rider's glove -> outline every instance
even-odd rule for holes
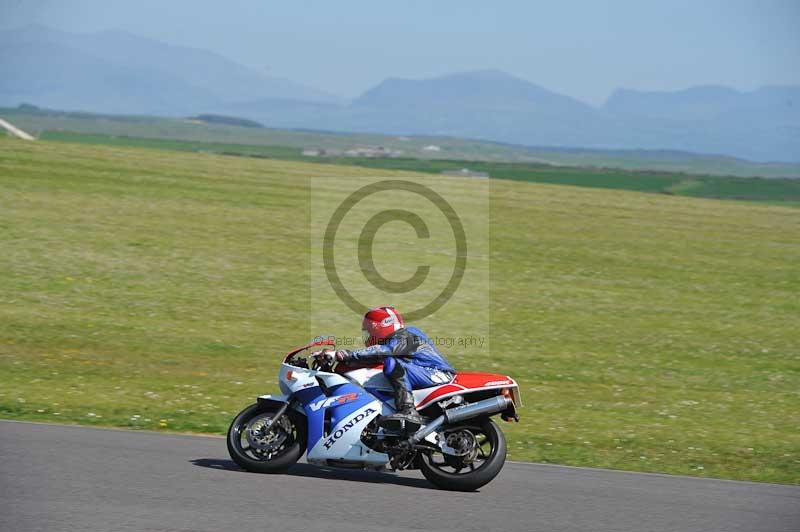
[[[335,351],[331,350],[321,350],[323,351],[318,351],[312,354],[319,360],[324,360],[329,363],[338,362],[342,362],[351,359],[351,352],[346,350],[339,350]]]
[[[334,355],[336,361],[341,362],[347,361],[351,359],[352,355],[351,351],[347,350],[337,350]]]

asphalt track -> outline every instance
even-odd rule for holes
[[[800,487],[679,477],[509,462],[498,478],[477,493],[457,493],[435,490],[417,471],[398,474],[334,470],[299,463],[286,475],[264,475],[241,472],[228,458],[223,438],[123,431],[0,421],[0,531],[213,531],[230,530],[333,531],[540,531],[645,532],[649,531],[792,532],[800,531]]]

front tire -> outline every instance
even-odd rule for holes
[[[227,435],[227,445],[230,456],[239,466],[248,471],[262,473],[279,473],[285,471],[299,460],[306,448],[306,427],[303,417],[288,409],[278,420],[273,419],[278,409],[278,405],[265,405],[253,404],[238,414],[229,427]]]
[[[471,435],[474,439],[473,448],[475,457],[470,461],[471,455],[459,458],[436,451],[419,455],[419,464],[422,474],[433,484],[443,489],[455,491],[474,491],[487,484],[498,475],[504,464],[507,452],[505,438],[499,427],[489,418],[470,420],[453,427],[445,427],[444,433],[452,436],[462,442]],[[468,453],[466,447],[463,452]]]

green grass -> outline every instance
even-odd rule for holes
[[[41,134],[41,139],[45,140],[109,146],[149,148],[168,150],[207,153],[226,155],[246,156],[287,160],[308,160],[301,155],[302,149],[288,146],[267,146],[248,144],[238,144],[215,142],[190,141],[170,139],[154,139],[150,138],[85,134],[61,131],[46,131]]]
[[[800,211],[785,207],[490,179],[490,354],[472,350],[447,352],[458,368],[505,372],[519,379],[525,404],[520,424],[505,425],[512,459],[798,484],[800,480],[800,268]],[[174,151],[0,139],[0,417],[122,427],[222,433],[233,415],[257,394],[276,391],[278,355],[308,337],[310,179],[337,176],[353,180],[378,173],[369,169]],[[460,310],[430,317],[421,324],[431,334],[467,335],[486,326]],[[424,176],[451,188],[457,204],[468,205],[483,180]],[[359,323],[330,316],[335,325],[357,336]],[[413,257],[399,253],[386,259],[412,267]]]
[[[365,167],[381,171],[396,170],[439,174],[443,171],[457,170],[468,167],[472,170],[485,172],[493,178],[596,188],[627,190],[685,196],[767,202],[791,206],[800,201],[800,179],[775,179],[703,176],[691,176],[686,174],[610,169],[592,169],[569,167],[559,167],[530,163],[510,163],[479,161],[390,158],[385,159],[342,157],[311,159],[302,156],[300,148],[285,146],[269,146],[246,144],[215,143],[123,136],[93,135],[62,131],[45,131],[41,137],[48,140],[117,146],[143,147],[182,151],[201,152],[303,161],[313,160],[322,163]]]

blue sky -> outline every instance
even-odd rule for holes
[[[800,0],[610,1],[605,2],[564,0],[558,2],[416,1],[392,2],[370,1],[316,1],[272,2],[264,0],[136,0],[0,0],[0,26],[7,28],[37,23],[72,32],[91,32],[106,29],[121,29],[166,42],[213,50],[246,65],[351,98],[387,77],[429,77],[456,71],[497,68],[591,103],[602,103],[615,87],[651,90],[677,89],[700,84],[720,84],[746,90],[768,84],[800,84]]]

